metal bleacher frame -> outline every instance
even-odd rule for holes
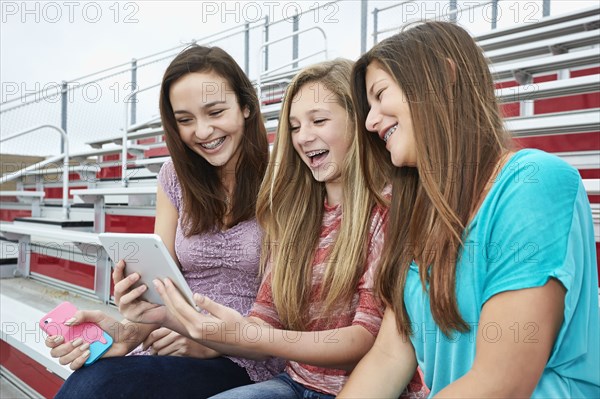
[[[582,31],[599,24],[598,16],[600,15],[600,8],[595,6],[555,16],[546,17],[531,24],[521,24],[506,28],[493,30],[475,37],[480,47],[485,51],[492,50],[497,48],[514,46],[532,41],[561,36]]]
[[[156,186],[157,185],[153,184],[148,186],[113,187],[107,188],[87,189],[71,190],[71,194],[80,197],[85,203],[94,203],[94,233],[101,233],[105,231],[105,224],[106,206],[107,198],[113,196],[124,196],[128,197],[135,196],[141,197],[142,201],[135,203],[135,205],[151,206],[155,206]],[[127,203],[132,203],[128,198]],[[104,299],[108,300],[108,296]]]
[[[504,63],[490,66],[496,81],[515,78],[521,84],[526,84],[530,83],[530,76],[536,74],[586,66],[593,65],[600,63],[600,54],[597,49],[588,49],[579,51],[556,55],[550,55],[546,57]]]
[[[578,12],[544,19],[539,22],[496,31],[477,37],[478,42],[492,61],[496,60],[509,62],[495,62],[491,67],[496,80],[515,79],[525,85],[497,90],[498,97],[502,102],[516,101],[525,102],[537,99],[599,90],[598,74],[531,85],[531,75],[568,68],[600,64],[600,55],[597,48],[583,49],[579,48],[598,44],[600,6]],[[598,109],[541,115],[522,116],[506,120],[507,127],[516,137],[594,131],[598,130],[600,116]],[[296,70],[265,77],[262,81],[261,89],[264,94],[274,87],[278,98],[261,99],[263,115],[266,121],[267,131],[272,133],[276,130],[281,98],[286,86]],[[89,183],[87,189],[70,190],[72,194],[87,202],[105,208],[106,202],[99,199],[102,195],[140,196],[149,195],[155,184],[143,184],[135,187],[118,189],[102,184]],[[93,150],[70,155],[72,160],[80,162],[88,161],[93,157],[118,154],[123,150],[123,135],[87,143]],[[135,167],[145,167],[152,173],[157,173],[160,167],[169,157],[143,158],[143,153],[151,147],[147,145],[127,144],[127,151],[138,157],[127,162]],[[127,127],[127,141],[130,141],[163,135],[159,117],[155,117],[148,121]],[[28,172],[29,176],[60,172],[49,168],[45,171]],[[544,55],[548,56],[521,60],[524,55]],[[557,48],[561,51],[578,50],[563,54],[553,55]],[[99,222],[100,211],[94,210],[94,221]],[[145,199],[141,203],[151,206],[153,201]],[[72,172],[84,171],[74,166]],[[103,231],[103,224],[94,231]],[[107,149],[107,144],[117,145]],[[43,188],[38,185],[38,193]]]
[[[16,197],[20,203],[26,203],[31,205],[32,216],[36,217],[40,216],[41,212],[40,208],[41,202],[45,195],[43,191],[20,191],[4,191],[0,192],[0,197]]]
[[[169,156],[145,157],[145,150],[166,145],[160,140],[155,144],[134,144],[135,141],[164,135],[159,118],[154,117],[147,121],[125,127],[126,141],[123,134],[86,143],[92,150],[69,155],[72,163],[68,173],[78,173],[85,188],[69,189],[74,200],[93,205],[93,227],[91,231],[74,230],[20,222],[0,222],[0,233],[4,239],[15,241],[19,253],[16,269],[21,277],[31,277],[50,286],[109,305],[111,261],[100,245],[97,234],[105,231],[105,216],[113,212],[134,215],[153,215],[156,197],[156,174]],[[478,43],[488,56],[495,81],[516,80],[520,85],[495,90],[500,103],[522,103],[522,110],[531,110],[531,104],[535,100],[596,92],[600,91],[600,74],[570,78],[560,71],[600,65],[600,6],[562,15],[545,18],[536,23],[503,29],[477,36]],[[64,282],[31,275],[29,264],[32,247],[53,241],[70,245],[77,256],[84,256],[86,252],[94,252],[95,288],[89,290]],[[534,115],[522,112],[520,116],[506,119],[506,127],[517,138],[600,131],[600,108]],[[0,291],[2,314],[1,339],[65,379],[71,371],[51,358],[43,343],[20,338],[6,328],[14,323],[26,323],[25,317],[41,317],[41,311]],[[283,93],[297,69],[260,78],[261,110],[269,134],[273,134],[277,129]],[[28,175],[38,180],[41,176],[64,173],[60,168],[46,168],[24,172],[17,191],[0,191],[0,196],[18,198],[20,204],[27,204],[32,210],[32,216],[44,216],[44,208],[48,203],[43,191],[45,185],[35,182],[35,191],[25,191],[24,184]],[[122,154],[123,148],[136,158],[127,160],[128,171],[144,168],[149,171],[137,180],[130,176],[126,188],[116,179],[97,180],[98,169],[116,165],[100,159],[104,156]],[[578,169],[600,169],[600,150],[561,152],[556,154]],[[600,204],[591,204],[596,242],[600,242]],[[584,179],[583,183],[589,195],[600,195],[600,179]],[[532,84],[534,75],[559,71],[559,80]],[[85,207],[86,214],[92,213]]]
[[[163,134],[163,130],[160,122],[160,118],[154,118],[147,122],[142,124],[132,126],[129,128],[131,133],[128,134],[128,140],[136,140],[158,136]],[[122,145],[122,135],[86,143],[93,148],[98,149],[102,148],[105,144],[113,143],[118,145]]]
[[[505,60],[510,62],[494,62],[491,68],[497,81],[514,78],[523,85],[497,90],[497,95],[501,102],[530,102],[537,99],[597,91],[600,85],[597,75],[532,84],[531,77],[535,74],[569,68],[600,64],[600,55],[597,48],[580,49],[587,46],[599,44],[598,35],[600,7],[546,19],[534,24],[505,29],[478,36],[477,40],[492,59]],[[528,115],[506,119],[507,128],[517,137],[596,131],[600,130],[600,109],[538,115]],[[73,189],[69,192],[79,201],[94,204],[94,233],[104,232],[104,217],[111,197],[114,202],[153,207],[155,199],[156,182],[151,180],[128,187],[116,187],[109,182],[89,182],[86,189]],[[296,70],[266,76],[262,81],[262,94],[273,89],[274,96],[261,97],[262,110],[268,133],[276,131],[283,92]],[[121,153],[123,149],[123,135],[87,143],[93,150],[70,155],[72,160],[78,162],[88,162],[93,158]],[[127,152],[137,157],[126,162],[131,166],[147,168],[151,174],[156,174],[162,164],[170,157],[143,158],[143,154],[151,146],[127,143]],[[127,127],[127,142],[164,135],[158,116],[147,121]],[[40,175],[61,171],[49,169],[45,171],[30,171],[27,175]],[[553,48],[559,47],[561,51],[576,50],[568,53],[553,55]],[[43,196],[35,199],[38,204],[34,214],[38,216]],[[538,58],[520,59],[529,51]],[[70,172],[81,171],[75,165]],[[101,167],[107,165],[98,161],[97,166]],[[530,43],[522,44],[525,37]],[[44,188],[37,185],[39,193]],[[110,143],[115,147],[104,147]],[[596,153],[586,155],[593,157]],[[1,230],[6,228],[4,223]]]
[[[600,91],[600,74],[590,75],[567,79],[557,80],[539,83],[535,83],[499,89],[496,90],[496,96],[501,103],[507,103],[540,99],[573,95],[582,93]]]
[[[507,128],[515,137],[526,137],[543,135],[590,132],[600,131],[600,109],[591,109],[593,110],[572,111],[560,113],[543,114],[524,117],[507,118],[505,121]]]
[[[598,36],[600,32],[596,29],[571,34],[557,38],[550,38],[511,47],[507,47],[494,50],[486,51],[486,56],[491,62],[495,64],[508,61],[552,53],[553,54],[559,54],[567,52],[575,48],[598,44]]]

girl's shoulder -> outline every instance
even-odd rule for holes
[[[514,153],[504,166],[501,172],[518,171],[525,169],[529,169],[531,174],[540,175],[545,177],[569,175],[579,176],[577,169],[561,158],[557,156],[538,149],[526,148],[528,149],[522,149]]]
[[[585,192],[579,172],[567,162],[557,156],[535,149],[525,149],[515,152],[502,167],[495,179],[475,218],[506,224],[510,228],[536,218],[543,221],[552,219],[556,228],[559,219],[570,220],[572,213],[579,202],[586,199]]]
[[[175,168],[173,162],[174,161],[170,158],[168,158],[162,165],[159,174],[167,173],[170,174],[175,174]]]
[[[388,201],[391,200],[392,194],[392,186],[391,184],[387,184],[383,189],[381,193],[382,197]]]
[[[581,178],[577,169],[559,157],[541,150],[533,149],[522,149],[513,154],[501,169],[495,180],[501,186],[511,187],[516,190],[523,191],[541,191],[550,193],[554,191],[561,191],[569,188],[576,189],[579,185]]]
[[[381,194],[386,203],[384,204],[376,203],[373,209],[371,216],[371,220],[372,232],[376,226],[384,224],[387,220],[389,211],[389,205],[391,200],[392,194],[392,185],[388,184],[382,189]]]
[[[170,158],[162,164],[157,178],[158,182],[167,196],[176,207],[179,210],[181,204],[182,198],[181,188],[179,180],[177,176],[173,162]]]
[[[164,184],[171,185],[177,185],[179,180],[178,179],[174,165],[174,164],[171,158],[168,158],[163,164],[158,174],[158,180]]]
[[[377,203],[374,210],[379,214],[383,213],[387,213],[389,209],[390,203],[392,196],[392,184],[388,184],[381,190],[380,195],[386,203],[384,204]]]

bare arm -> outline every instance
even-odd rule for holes
[[[381,328],[373,346],[352,372],[350,378],[337,398],[361,398],[366,397],[389,398],[398,398],[402,392],[411,380],[416,370],[417,364],[413,346],[408,338],[400,335],[396,326],[395,316],[392,310],[388,308],[385,312]]]
[[[188,338],[166,328],[158,328],[149,334],[144,343],[144,348],[159,355],[171,355],[186,356],[204,358],[216,357],[220,354]],[[179,215],[178,211],[166,194],[160,184],[157,185],[157,193],[156,216],[155,220],[154,233],[160,236],[171,256],[179,267],[181,267],[175,251],[175,238]]]
[[[376,338],[361,325],[354,325],[337,329],[321,331],[290,331],[264,327],[260,329],[264,337],[254,345],[246,345],[250,351],[291,360],[316,366],[346,370],[351,371],[372,346]],[[258,325],[263,321],[256,318],[249,319]]]
[[[437,397],[451,398],[512,397],[530,397],[538,383],[548,360],[563,319],[565,290],[561,283],[551,278],[548,283],[541,287],[505,292],[496,295],[486,302],[482,309],[476,343],[476,354],[472,369],[465,375],[438,393]],[[486,335],[488,325],[495,325],[493,338]]]
[[[160,236],[162,240],[172,257],[179,266],[179,262],[175,250],[175,237],[179,214],[175,206],[171,202],[165,193],[160,184],[158,184],[157,191],[156,216],[155,219],[154,233]]]
[[[375,339],[364,327],[356,325],[333,330],[314,332],[287,331],[273,328],[260,319],[243,317],[237,311],[214,302],[205,297],[195,294],[198,306],[208,311],[210,315],[199,313],[188,304],[169,280],[158,282],[157,289],[167,304],[169,316],[164,325],[209,347],[222,353],[256,359],[273,356],[318,366],[351,370],[371,347]]]
[[[123,323],[128,323],[145,332],[144,348],[161,355],[175,355],[205,358],[219,356],[215,352],[190,339],[165,328],[161,328],[157,320],[161,319],[166,311],[165,307],[139,300],[139,294],[145,290],[146,286],[141,286],[135,289],[131,288],[139,277],[135,272],[125,278],[124,273],[125,264],[121,261],[115,267],[112,278],[115,282],[115,300],[121,312],[127,317],[140,323],[127,320]],[[159,184],[157,188],[157,200],[155,224],[155,233],[159,235],[166,246],[172,258],[179,264],[175,251],[175,237],[179,214],[177,210]]]

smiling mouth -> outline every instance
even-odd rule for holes
[[[306,153],[306,156],[310,159],[310,163],[312,167],[318,166],[321,162],[321,161],[325,159],[329,153],[329,151],[324,149],[319,149],[321,150],[317,150],[311,151]]]
[[[397,124],[388,129],[388,130],[383,137],[384,142],[387,143],[387,142],[389,138],[396,130],[398,125]]]
[[[225,140],[226,138],[224,137],[220,137],[222,138],[219,138],[210,142],[204,143],[199,143],[200,146],[206,149],[210,149],[208,150],[214,149],[221,145]]]

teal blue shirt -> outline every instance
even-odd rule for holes
[[[485,339],[492,342],[505,334],[525,342],[535,340],[539,326],[528,324],[501,328],[499,324],[491,322],[484,326],[478,326],[482,308],[488,299],[501,292],[543,286],[551,277],[559,280],[566,289],[564,319],[549,360],[532,397],[541,398],[600,398],[600,371],[598,281],[593,223],[588,198],[577,170],[559,158],[538,150],[520,150],[504,166],[466,232],[465,243],[457,264],[456,275],[456,293],[459,310],[463,318],[472,328],[468,333],[455,333],[449,338],[444,335],[434,322],[430,309],[429,299],[422,289],[417,266],[413,263],[409,269],[405,290],[405,304],[415,333],[411,338],[417,358],[432,396],[470,370],[474,360],[477,329],[481,327]]]

